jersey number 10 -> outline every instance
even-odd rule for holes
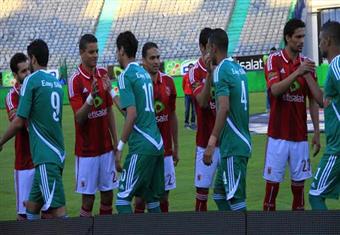
[[[145,100],[146,98],[145,102],[146,104],[145,111],[149,112],[151,112],[149,111],[154,112],[153,101],[153,85],[150,83],[146,84],[145,82],[144,85],[142,87],[145,93]]]

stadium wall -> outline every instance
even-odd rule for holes
[[[82,217],[65,219],[26,221],[8,221],[0,222],[0,234],[88,234],[212,234],[216,235],[221,234],[249,235],[284,234],[339,234],[340,228],[340,211],[329,211],[323,212],[307,211],[295,212],[287,211],[278,211],[276,212],[206,212],[202,213],[192,212],[157,213],[135,214],[127,214],[107,216],[97,216],[89,218]]]
[[[264,74],[264,70],[259,70],[257,71],[248,71],[247,74],[248,82],[248,86],[249,92],[262,92],[265,90],[266,86]],[[319,85],[323,87],[324,82],[326,78],[328,69],[328,65],[327,64],[323,64],[317,67],[317,73],[318,81]],[[173,76],[176,89],[178,98],[179,97],[183,97],[184,95],[182,87],[182,76]],[[10,87],[1,87],[0,85],[0,109],[4,109],[5,107],[5,99]],[[66,85],[64,86],[63,87],[64,93],[63,104],[65,105],[69,104],[68,95],[68,90]],[[116,81],[114,81],[113,86],[117,89]]]

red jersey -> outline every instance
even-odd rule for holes
[[[306,103],[306,99],[310,94],[308,86],[304,78],[301,76],[296,79],[285,93],[277,97],[274,96],[269,92],[270,98],[270,115],[268,129],[268,136],[277,139],[282,139],[290,141],[307,141],[307,124]],[[308,59],[300,54],[293,62],[288,56],[287,51],[283,50],[269,56],[265,69],[265,74],[267,85],[269,91],[272,85],[285,79],[296,70],[300,66],[301,62]],[[311,75],[316,79],[315,74]]]
[[[92,77],[80,65],[75,73],[69,80],[69,98],[74,114],[81,108],[86,101],[86,99],[92,90],[91,85],[94,78],[96,78],[98,82],[98,94],[103,102],[97,108],[93,105],[90,112],[88,114],[88,120],[82,125],[78,124],[75,119],[76,138],[75,145],[75,154],[80,157],[94,157],[110,151],[113,149],[109,127],[109,121],[107,109],[112,106],[113,102],[110,94],[104,90],[102,77],[108,73],[104,68],[96,68],[93,77]]]
[[[206,148],[212,131],[214,126],[216,115],[216,104],[212,94],[209,103],[209,107],[205,108],[201,108],[195,98],[194,101],[195,109],[197,116],[197,126],[196,141],[196,145],[203,148]],[[189,70],[189,79],[193,93],[193,96],[196,97],[202,90],[204,86],[206,79],[207,73],[204,62],[201,57],[197,62],[194,67]]]
[[[187,73],[183,75],[182,83],[182,87],[185,95],[192,95],[192,91],[189,80],[189,73]]]
[[[155,107],[156,121],[162,137],[164,146],[164,157],[172,155],[172,135],[171,128],[172,128],[170,123],[169,116],[175,112],[176,106],[176,99],[177,95],[173,79],[169,76],[163,73],[158,72],[157,81],[153,83],[154,93]]]
[[[18,170],[25,170],[34,168],[34,165],[32,161],[30,150],[29,141],[29,137],[28,132],[26,127],[24,128],[23,128],[16,134],[15,139],[15,169]],[[14,118],[16,114],[16,109],[18,108],[20,93],[20,84],[16,83],[10,90],[6,97],[6,101],[5,102],[9,120],[12,121]]]

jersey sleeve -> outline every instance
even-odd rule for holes
[[[135,96],[133,91],[131,82],[127,74],[126,73],[122,73],[120,77],[119,76],[118,86],[120,94],[120,103],[121,109],[125,109],[131,106],[136,106],[135,101]]]
[[[340,68],[335,66],[334,64],[331,64],[329,70],[328,74],[328,78],[326,81],[324,92],[325,92],[324,95],[326,97],[332,97],[339,93],[340,93]]]
[[[11,121],[13,120],[16,114],[17,106],[18,106],[18,102],[13,95],[13,90],[9,90],[11,91],[7,94],[5,101],[6,109],[8,115],[8,119]]]
[[[34,86],[33,81],[29,75],[24,81],[22,87],[20,91],[20,99],[18,109],[16,115],[26,119],[29,117],[33,101],[33,96]]]
[[[228,72],[222,69],[218,69],[220,70],[215,71],[214,77],[215,87],[215,93],[216,97],[223,96],[229,96],[230,94],[230,86],[231,84],[228,79]]]
[[[270,55],[267,61],[265,68],[265,76],[267,83],[267,87],[269,88],[274,84],[280,81],[280,72],[279,74],[280,69],[279,68],[278,57],[274,55]]]
[[[202,90],[204,86],[204,84],[199,78],[199,71],[200,70],[196,69],[196,66],[192,68],[189,71],[188,75],[189,79],[189,83],[192,91],[193,96],[196,97]]]
[[[177,94],[173,79],[169,77],[168,82],[170,89],[170,97],[169,106],[171,111],[174,112],[176,109],[176,102]]]
[[[82,107],[83,103],[82,97],[81,94],[80,84],[79,80],[80,78],[75,75],[69,79],[68,89],[69,93],[69,98],[70,104],[74,113],[75,113]]]

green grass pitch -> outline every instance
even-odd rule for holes
[[[180,146],[179,151],[180,161],[176,169],[177,184],[177,188],[170,193],[170,211],[193,211],[195,202],[195,189],[193,185],[195,141],[195,132],[190,130],[184,129],[184,99],[178,97],[177,104],[177,114],[179,121],[179,142]],[[78,216],[81,203],[81,195],[74,193],[74,128],[73,115],[70,106],[64,106],[63,121],[64,136],[67,155],[63,177],[66,197],[68,214],[72,217]],[[264,159],[265,135],[252,135],[253,153],[248,165],[247,180],[247,206],[248,210],[261,210],[264,193],[264,182],[262,175]],[[13,139],[3,147],[4,148],[0,155],[0,220],[12,220],[16,218],[15,205],[15,198],[13,177],[14,155]],[[290,190],[289,175],[286,171],[286,181],[280,185],[280,189],[277,201],[277,210],[290,210],[292,197]],[[264,93],[250,93],[250,114],[265,112],[265,98]],[[7,115],[5,110],[0,110],[0,136],[8,126]],[[123,120],[120,114],[116,113],[116,115],[119,137]],[[339,203],[333,200],[329,200],[328,205],[330,209],[340,209]],[[312,161],[313,169],[315,169],[324,149],[322,149],[320,154],[315,158],[311,157]],[[309,179],[306,183],[306,208],[310,209],[307,193],[309,189],[311,181]],[[210,194],[208,210],[217,210]],[[99,195],[97,194],[94,210],[94,214],[98,214]],[[322,133],[321,138],[322,147],[325,147],[325,139]]]

